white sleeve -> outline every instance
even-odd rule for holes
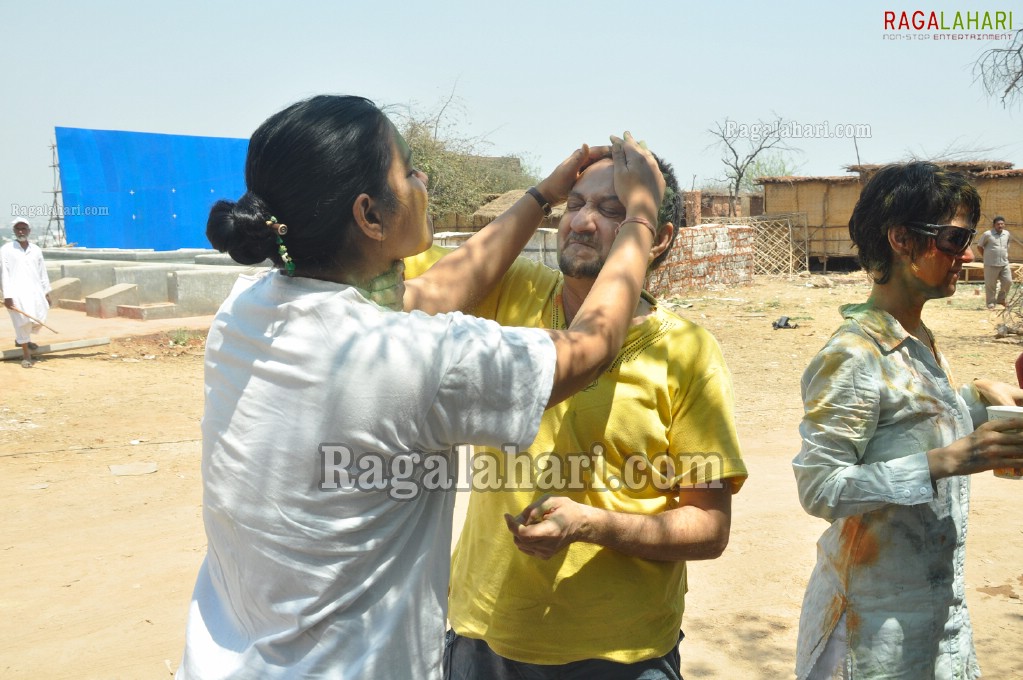
[[[864,463],[864,454],[878,424],[880,399],[879,370],[876,362],[849,347],[829,345],[812,360],[803,375],[804,416],[799,428],[803,446],[792,463],[802,506],[810,514],[830,521],[879,509],[891,504],[910,505],[931,501],[932,493],[920,494],[919,489],[932,490],[926,451],[911,451],[890,460]]]
[[[46,269],[41,250],[37,251],[37,271],[41,288],[44,293],[48,294],[52,289]]]
[[[960,387],[958,394],[970,414],[974,429],[987,422],[987,405],[972,381]]]
[[[524,448],[533,442],[552,390],[556,359],[555,346],[547,332],[537,329],[503,327],[491,321],[454,313],[444,351],[450,355],[441,360],[448,362],[434,400],[424,417],[422,432],[439,443],[466,443],[499,447],[503,444],[512,444]]]
[[[0,246],[0,290],[3,290],[5,298],[13,298],[13,286],[11,274],[9,269],[6,248]]]

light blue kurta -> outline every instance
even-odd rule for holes
[[[965,541],[969,506],[969,476],[931,481],[926,452],[966,436],[985,418],[983,405],[971,384],[958,392],[951,385],[948,365],[940,353],[936,356],[888,314],[865,304],[841,307],[845,321],[805,370],[802,381],[805,414],[800,427],[803,448],[793,462],[801,503],[808,513],[832,522],[818,542],[818,560],[807,587],[800,620],[796,673],[801,680],[809,673],[843,613],[846,617],[848,652],[844,662],[848,678],[962,679],[979,677],[964,592]]]

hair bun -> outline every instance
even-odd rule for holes
[[[257,195],[247,191],[237,202],[225,200],[217,201],[211,209],[207,223],[206,234],[212,246],[220,252],[227,252],[236,262],[246,265],[257,264],[273,257],[277,251],[275,233],[265,224],[271,214],[264,202]]]

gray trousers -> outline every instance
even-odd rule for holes
[[[988,306],[995,304],[1005,305],[1007,294],[1012,284],[1012,276],[1009,266],[990,266],[984,265],[984,271],[986,302]]]

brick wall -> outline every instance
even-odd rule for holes
[[[653,295],[663,298],[677,296],[686,291],[714,285],[735,286],[752,283],[754,268],[753,227],[704,224],[679,229],[670,254],[658,269],[648,277],[646,287]],[[540,261],[553,268],[557,268],[556,230],[540,228],[521,254],[527,258]],[[456,232],[435,234],[435,243],[447,247],[457,247],[473,234]]]
[[[727,226],[711,224],[704,224],[680,229],[667,259],[648,278],[646,287],[653,295],[663,298],[678,296],[689,290],[703,288],[714,285],[734,286],[752,283],[754,270],[753,228],[746,226]]]
[[[701,208],[702,202],[700,189],[695,191],[683,192],[683,199],[685,211],[685,226],[692,225],[696,225],[702,223],[702,212]],[[684,225],[675,225],[679,227]]]

